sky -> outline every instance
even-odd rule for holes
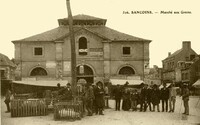
[[[71,7],[73,15],[84,14],[106,19],[107,19],[106,26],[116,30],[133,36],[140,37],[146,39],[153,40],[150,44],[150,66],[157,65],[162,68],[162,60],[166,58],[169,52],[174,52],[182,47],[182,41],[191,41],[191,45],[194,51],[198,54],[200,54],[200,11],[199,4],[200,6],[200,1],[196,0],[71,0]],[[63,18],[67,17],[66,0],[0,0],[0,13],[1,17],[0,26],[0,53],[7,55],[10,59],[14,57],[14,44],[10,41],[17,40],[41,33],[57,27],[58,27],[57,19]],[[131,10],[132,11],[152,11],[154,14],[131,14]],[[170,11],[174,12],[177,11],[181,13],[178,14],[161,14],[160,11]],[[123,14],[123,12],[127,12],[127,10],[130,14]],[[188,12],[183,14],[182,12]]]

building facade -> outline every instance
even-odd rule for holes
[[[200,61],[199,56],[197,57],[191,61],[187,62],[189,61],[182,62],[180,66],[179,64],[179,69],[181,74],[180,77],[181,75],[180,79],[182,80],[179,80],[183,83],[187,83],[191,85],[195,83],[196,81],[200,79]]]
[[[146,84],[151,85],[155,85],[153,84],[160,85],[162,84],[162,68],[157,67],[159,66],[154,65],[154,67],[149,69],[149,73],[145,75],[145,80],[144,80]]]
[[[75,40],[76,49],[77,69],[77,79],[85,79],[88,83],[92,83],[100,79],[111,78],[117,78],[127,76],[138,77],[143,80],[145,71],[148,67],[149,63],[149,43],[152,41],[144,39],[125,34],[112,29],[105,26],[107,20],[91,16],[85,15],[77,15],[73,17],[73,24]],[[71,50],[69,34],[68,18],[63,19],[58,19],[59,26],[56,28],[24,39],[12,41],[15,46],[15,59],[17,64],[17,68],[16,75],[19,79],[44,80],[71,80],[71,70],[70,66],[71,60]]]
[[[0,72],[1,78],[0,76],[1,80],[14,80],[14,72],[16,67],[14,63],[5,55],[0,53]]]
[[[192,61],[198,56],[196,52],[191,48],[191,42],[189,41],[183,41],[182,44],[182,48],[173,53],[174,54],[169,53],[167,58],[162,61],[163,65],[163,82],[172,82],[179,83],[186,82],[189,77],[189,74],[187,69],[188,69],[193,62]],[[184,77],[183,75],[184,73]]]

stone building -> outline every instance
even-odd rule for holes
[[[186,81],[182,81],[183,79],[182,74],[184,74],[184,77],[188,77],[188,71],[183,71],[181,67],[188,67],[192,64],[192,60],[198,56],[196,52],[191,48],[191,42],[189,41],[183,41],[182,44],[182,48],[173,53],[174,54],[169,53],[167,58],[162,61],[163,65],[163,82],[170,82],[181,83]]]
[[[92,83],[100,79],[111,78],[123,78],[127,76],[136,78],[143,79],[145,71],[148,67],[149,63],[149,43],[152,41],[133,36],[123,33],[117,31],[112,29],[105,26],[107,20],[91,16],[85,15],[77,15],[73,17],[73,23],[76,46],[77,66],[77,75],[78,79],[85,79],[88,83]],[[19,40],[12,41],[15,46],[15,59],[18,65],[16,73],[19,79],[26,80],[24,79],[33,80],[71,80],[70,71],[71,50],[70,45],[69,31],[68,18],[64,18],[62,19],[58,19],[59,26],[56,28],[33,36]]]
[[[149,73],[145,75],[145,80],[144,80],[146,84],[151,85],[155,85],[153,84],[160,85],[162,84],[162,68],[157,67],[159,66],[154,65],[152,69],[151,67],[149,70]]]
[[[11,89],[11,81],[15,79],[14,74],[14,72],[16,68],[16,66],[7,56],[0,53],[0,81],[1,91],[1,95],[5,95],[7,89]]]
[[[1,78],[0,76],[1,80],[14,80],[14,72],[16,67],[14,63],[6,56],[0,53],[0,72]]]
[[[182,83],[189,83],[191,85],[195,83],[199,78],[200,80],[200,61],[199,56],[197,57],[191,61],[183,61],[180,63],[178,64],[180,64],[178,68],[181,74],[181,78],[180,78]]]

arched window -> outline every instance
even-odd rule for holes
[[[79,40],[79,55],[87,55],[87,39],[85,37],[81,37]]]
[[[77,69],[77,75],[93,75],[93,71],[89,66],[85,65],[80,65],[82,66],[78,66]]]
[[[119,72],[120,75],[134,75],[135,73],[134,69],[128,66],[124,66],[126,67],[122,67]]]
[[[38,68],[35,68],[31,71],[30,76],[47,76],[47,71],[44,69],[40,67],[36,67]]]

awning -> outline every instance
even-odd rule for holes
[[[200,88],[200,79],[196,81],[192,86],[194,86],[196,88]]]
[[[128,85],[140,85],[140,84],[145,82],[141,80],[131,80],[117,79],[110,79],[110,80],[113,86],[114,85],[118,85],[116,84],[123,85],[127,82],[130,84]]]
[[[39,86],[55,87],[57,87],[57,84],[60,83],[60,86],[67,86],[65,85],[69,82],[66,80],[62,80],[60,81],[12,81],[13,83],[20,84],[28,85]]]

